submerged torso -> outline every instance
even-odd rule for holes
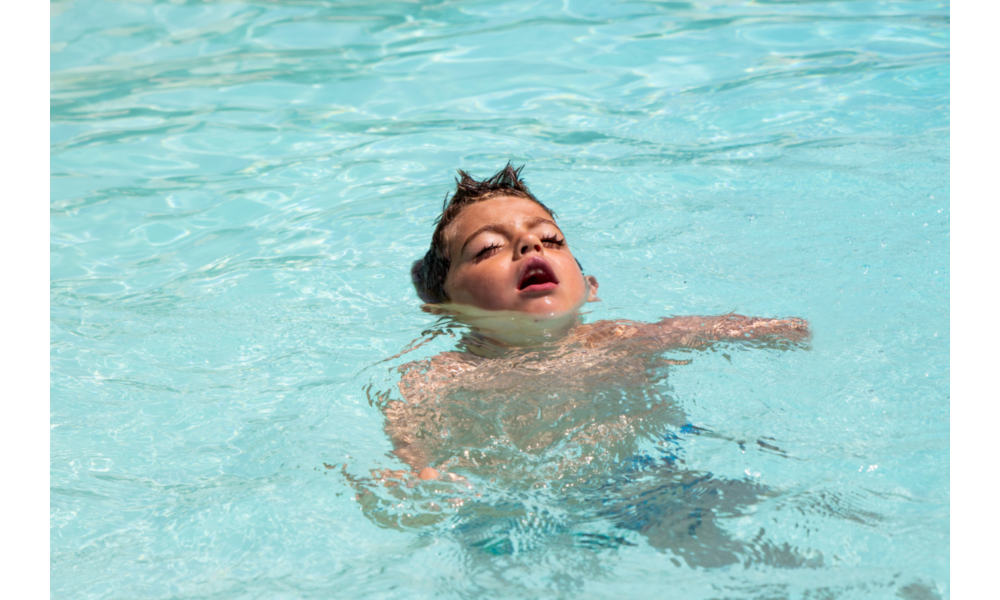
[[[406,402],[394,401],[386,405],[387,431],[395,442],[397,455],[416,469],[427,467],[472,469],[481,475],[498,475],[514,480],[586,476],[594,468],[601,470],[635,452],[639,442],[685,423],[680,410],[666,396],[666,371],[669,361],[662,360],[634,324],[605,322],[586,327],[562,343],[546,347],[510,351],[490,359],[467,352],[450,352],[400,367],[403,374],[399,387]]]
[[[351,479],[359,491],[358,499],[367,517],[385,527],[426,527],[437,524],[449,528],[465,546],[499,554],[540,545],[543,538],[522,539],[519,533],[527,522],[535,529],[588,548],[631,544],[630,532],[639,532],[652,547],[668,551],[695,567],[764,563],[785,567],[821,565],[822,555],[774,545],[758,536],[749,544],[732,536],[721,521],[740,517],[775,493],[755,481],[726,479],[687,466],[685,442],[696,436],[719,438],[720,434],[690,424],[672,396],[666,379],[670,366],[688,362],[664,359],[663,351],[704,347],[705,333],[693,326],[713,319],[693,317],[652,324],[607,321],[580,327],[559,343],[507,351],[488,357],[468,352],[447,352],[402,366],[398,387],[404,399],[385,401],[383,407],[396,455],[416,471],[431,465],[443,476],[426,482],[402,471],[373,473],[373,480]],[[715,320],[730,340],[761,326],[762,321],[739,317],[745,321]]]

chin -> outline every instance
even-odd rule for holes
[[[525,312],[537,316],[556,317],[574,311],[577,307],[576,305],[565,301],[553,301],[547,298],[536,298],[522,304],[522,308],[516,309],[520,312]]]

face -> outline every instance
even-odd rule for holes
[[[542,316],[553,316],[577,310],[584,302],[596,300],[597,282],[592,276],[584,277],[571,252],[564,236],[549,214],[534,201],[513,197],[498,197],[473,204],[462,211],[444,233],[451,263],[444,288],[452,302],[490,310],[510,310]]]

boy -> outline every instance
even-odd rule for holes
[[[672,348],[700,348],[717,341],[756,338],[801,341],[809,339],[808,323],[800,319],[761,319],[737,315],[677,317],[649,323],[620,320],[582,324],[578,313],[585,303],[597,301],[598,282],[593,275],[584,275],[551,211],[531,193],[511,164],[489,178],[479,182],[461,170],[455,193],[447,199],[427,253],[410,271],[418,294],[430,312],[452,315],[472,330],[462,341],[463,352],[449,352],[404,367],[399,387],[406,402],[389,402],[386,407],[387,429],[395,444],[395,453],[420,474],[419,479],[438,479],[441,466],[496,467],[485,450],[471,459],[468,448],[483,444],[482,435],[500,438],[524,452],[542,452],[570,438],[620,458],[628,455],[638,434],[654,435],[666,421],[677,421],[677,410],[666,416],[640,394],[632,404],[607,409],[579,399],[589,392],[612,387],[635,389],[655,382],[655,366],[665,364],[655,353]],[[511,397],[522,400],[519,414],[472,418]],[[557,431],[546,425],[553,421],[563,422]]]

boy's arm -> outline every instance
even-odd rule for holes
[[[385,430],[394,445],[393,453],[417,472],[427,465],[427,459],[418,438],[419,423],[413,409],[428,397],[426,370],[429,370],[427,364],[408,363],[399,369],[404,373],[397,385],[405,401],[391,400],[383,408],[386,419]]]
[[[647,326],[650,333],[656,336],[669,347],[703,347],[715,342],[727,340],[766,340],[796,342],[807,342],[811,335],[808,322],[798,318],[775,319],[751,317],[731,313],[719,316],[689,316],[669,318]]]
[[[429,466],[432,461],[420,433],[425,427],[433,429],[435,424],[423,422],[428,418],[428,410],[420,410],[420,405],[436,402],[441,396],[447,386],[463,373],[475,366],[461,353],[445,352],[428,360],[405,364],[399,369],[402,375],[397,387],[405,401],[392,400],[385,405],[384,412],[386,419],[385,429],[394,445],[393,453],[418,473],[421,479],[436,478],[438,472]]]

